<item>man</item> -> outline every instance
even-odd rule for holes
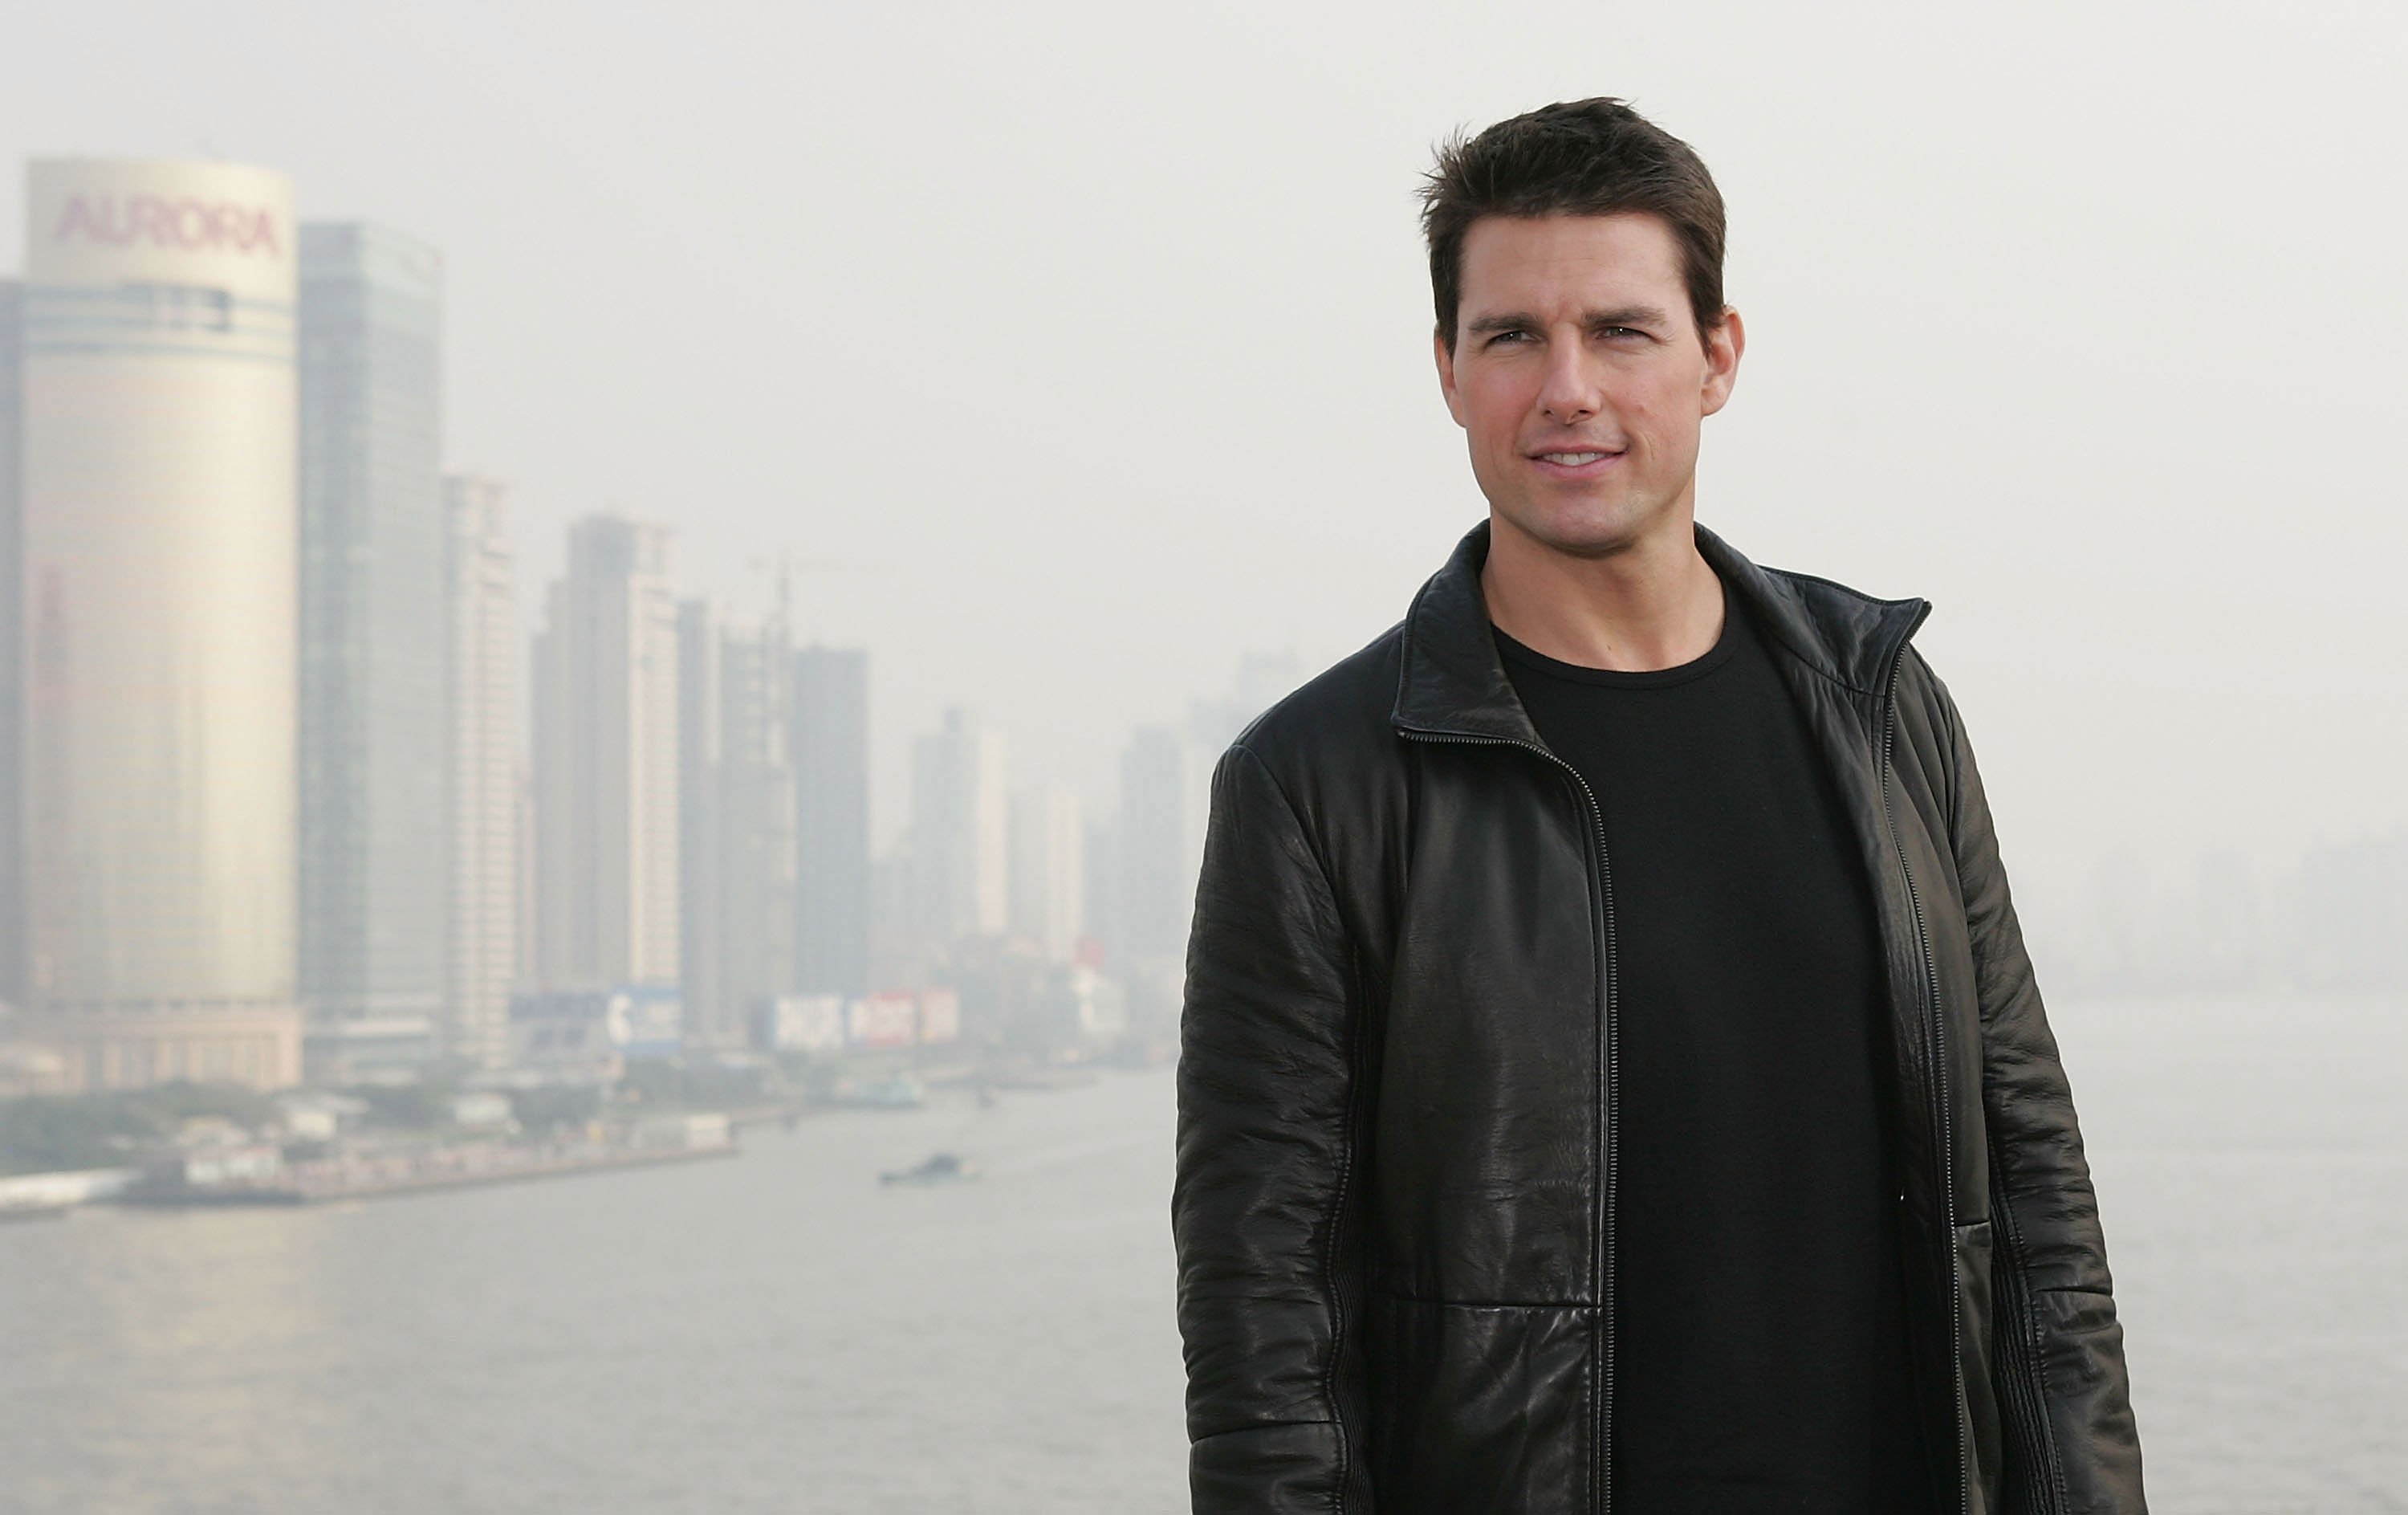
[[[1699,423],[1730,395],[1745,332],[1722,297],[1723,202],[1694,152],[1615,100],[1550,106],[1445,148],[1425,193],[1440,383],[1490,509],[1395,628],[1258,718],[1220,761],[1188,962],[1174,1208],[1196,1509],[1218,1512],[2141,1512],[2140,1459],[2100,1231],[2071,1104],[2016,925],[1972,754],[1948,693],[1907,641],[1929,607],[1756,567],[1693,521]]]

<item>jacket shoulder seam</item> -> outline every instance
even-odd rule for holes
[[[1334,916],[1340,916],[1335,878],[1318,836],[1305,822],[1302,810],[1298,807],[1268,760],[1242,736],[1232,743],[1230,750],[1250,760],[1277,797],[1312,858]]]
[[[1962,822],[1963,768],[1969,749],[1955,703],[1936,671],[1919,651],[1911,647],[1905,649],[1928,686],[1928,698],[1936,713],[1945,743],[1946,815],[1953,851]]]

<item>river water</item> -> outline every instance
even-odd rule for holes
[[[162,1512],[900,1511],[1143,1515],[1184,1510],[1182,1386],[1168,1229],[1172,1087],[1168,1070],[1109,1075],[1091,1088],[1007,1095],[993,1110],[948,1100],[918,1113],[840,1113],[749,1135],[739,1159],[323,1208],[205,1213],[89,1209],[65,1221],[0,1227],[0,1511]],[[2160,1513],[2408,1511],[2408,1016],[2400,1002],[2090,1002],[2057,1010],[2105,1209],[2153,1489]],[[984,1176],[952,1188],[881,1189],[875,1176],[949,1147],[977,1157]]]

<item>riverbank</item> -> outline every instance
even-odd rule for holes
[[[405,1170],[340,1164],[328,1171],[312,1172],[296,1163],[280,1182],[146,1187],[136,1185],[115,1197],[118,1203],[139,1206],[290,1205],[381,1198],[738,1155],[741,1149],[731,1141],[686,1147],[604,1148],[567,1154],[501,1147],[473,1161],[416,1165]]]

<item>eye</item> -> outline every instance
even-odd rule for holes
[[[1644,339],[1648,334],[1638,328],[1617,325],[1599,327],[1599,335],[1608,339]]]
[[[1527,339],[1529,333],[1520,329],[1510,329],[1492,334],[1484,344],[1484,348]]]

